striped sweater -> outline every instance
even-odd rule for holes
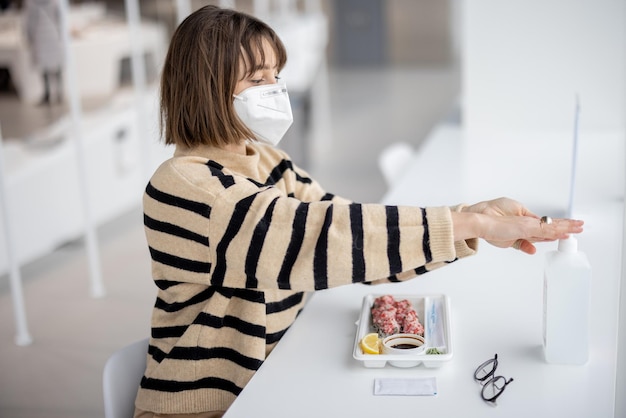
[[[174,157],[161,165],[150,180],[144,195],[144,219],[146,236],[152,260],[152,272],[158,291],[152,317],[152,329],[147,366],[136,401],[138,409],[160,413],[194,413],[227,409],[295,319],[305,302],[306,292],[359,282],[383,282],[404,280],[474,252],[476,241],[453,243],[450,209],[446,207],[434,208],[401,207],[354,203],[327,193],[303,171],[297,168],[282,151],[254,142],[248,145],[245,156],[210,147],[176,150]]]

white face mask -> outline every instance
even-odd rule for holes
[[[238,95],[234,95],[234,107],[237,114],[244,124],[262,140],[272,145],[277,145],[293,122],[293,117],[287,90],[285,84],[267,84],[269,85],[256,86],[247,88]]]

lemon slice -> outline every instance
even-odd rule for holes
[[[379,338],[377,333],[369,333],[362,338],[360,342],[360,346],[362,350],[365,354],[380,354],[379,342]]]

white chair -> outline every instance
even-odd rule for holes
[[[406,168],[407,164],[415,152],[409,143],[401,142],[396,142],[386,147],[381,153],[378,159],[378,164],[387,185],[392,185],[395,180],[401,175]]]
[[[132,418],[134,414],[134,404],[141,379],[145,371],[149,340],[147,338],[126,346],[118,350],[111,355],[105,364],[103,372],[103,391],[105,418]]]

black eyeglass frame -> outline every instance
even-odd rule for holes
[[[493,358],[482,363],[474,372],[474,379],[482,384],[481,397],[484,401],[491,402],[495,402],[498,397],[503,393],[508,384],[514,381],[513,377],[508,380],[503,376],[494,376],[498,365],[497,352]],[[485,396],[485,390],[490,384],[497,388],[496,382],[501,380],[505,383],[494,396],[488,397]],[[492,362],[493,364],[492,369],[482,377],[479,377],[479,372],[487,368]]]

